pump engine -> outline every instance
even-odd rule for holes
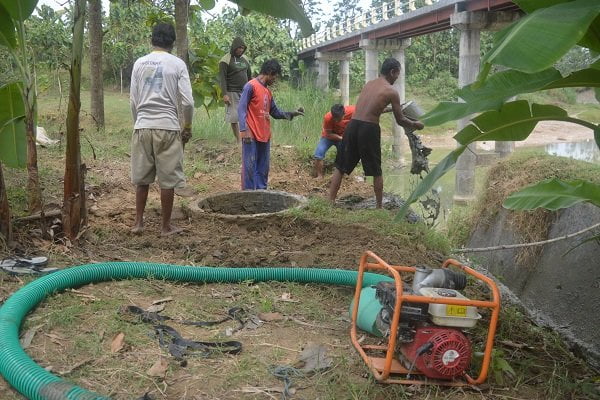
[[[417,371],[429,378],[450,380],[463,375],[469,366],[471,358],[471,343],[461,329],[473,327],[481,316],[477,312],[477,308],[472,306],[412,302],[404,301],[401,306],[399,323],[396,334],[397,354],[409,373]],[[416,270],[411,288],[404,286],[403,294],[449,299],[453,298],[468,299],[459,292],[466,287],[466,275],[446,269],[432,269],[420,266]],[[390,336],[391,322],[396,301],[396,291],[394,282],[384,281],[377,283],[375,296],[382,305],[375,322],[377,329],[386,337]]]

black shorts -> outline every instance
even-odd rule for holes
[[[360,160],[362,163],[363,169],[366,176],[382,176],[381,161],[381,137],[379,125],[375,123],[352,119],[345,128],[341,149],[337,154],[335,162],[335,166],[342,172],[349,175],[354,169]]]

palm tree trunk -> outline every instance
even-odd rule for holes
[[[83,51],[83,46],[86,0],[76,0],[74,4],[74,15],[72,61],[70,75],[70,89],[67,116],[67,137],[65,171],[64,180],[63,227],[66,236],[72,241],[76,239],[82,225],[86,224],[86,198],[84,188],[84,175],[82,171],[85,167],[81,163],[79,127],[79,117],[81,105],[80,98],[81,70]]]

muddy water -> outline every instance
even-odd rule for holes
[[[551,155],[565,157],[595,163],[600,163],[600,150],[593,139],[586,139],[581,141],[569,142],[563,141],[539,146],[517,147],[514,152],[538,150]],[[410,152],[405,152],[407,156],[403,167],[399,168],[388,165],[384,172],[384,190],[406,199],[420,181],[418,177],[410,174]],[[451,169],[434,185],[435,195],[439,197],[440,205],[439,222],[443,225],[452,208],[455,182],[455,170]],[[429,157],[431,169],[452,150],[451,148],[435,148]],[[475,173],[476,193],[483,184],[488,168],[487,166],[477,166]],[[417,214],[423,214],[423,207],[417,204],[413,208]]]

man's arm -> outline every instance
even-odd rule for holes
[[[398,125],[411,130],[418,130],[423,129],[424,125],[420,121],[416,120],[412,120],[408,118],[403,114],[399,96],[395,89],[391,89],[391,96],[390,96],[392,111],[396,121]]]
[[[300,108],[296,111],[291,111],[289,112],[285,111],[281,111],[277,106],[273,98],[271,98],[270,109],[269,114],[275,119],[284,119],[291,120],[296,116],[300,115],[304,115],[304,111],[303,108]]]
[[[137,64],[134,64],[134,67],[132,71],[130,86],[130,104],[134,125],[137,120],[137,114],[138,92],[138,83],[136,75],[137,75]]]
[[[241,94],[240,99],[238,105],[238,114],[240,137],[243,138],[251,138],[252,136],[248,129],[246,120],[248,111],[248,104],[253,95],[253,89],[252,84],[246,83]]]
[[[227,94],[227,82],[226,80],[228,64],[224,61],[224,56],[219,63],[219,85],[221,89],[221,92],[223,100],[226,104],[230,104],[230,100]]]
[[[333,132],[332,130],[326,130],[325,133],[325,137],[330,140],[335,141],[340,141],[344,138],[342,136],[334,133]]]
[[[178,83],[178,89],[181,96],[182,103],[183,123],[183,127],[182,138],[185,144],[191,137],[192,120],[194,109],[194,102],[191,84],[188,71],[186,65],[182,63],[182,66]]]
[[[252,73],[250,63],[249,63],[247,58],[244,59],[246,59],[247,67],[248,65],[247,70],[247,79],[250,80],[252,79]]]
[[[325,137],[330,140],[335,141],[341,141],[343,136],[336,134],[333,132],[334,124],[332,120],[327,118],[327,115],[331,115],[329,113],[324,117],[323,122],[323,130],[325,133]]]

